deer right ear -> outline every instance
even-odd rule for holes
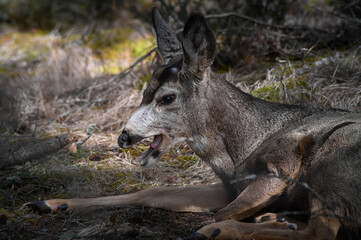
[[[212,31],[209,27],[204,16],[200,13],[196,12],[191,14],[184,28],[183,33],[183,47],[184,57],[183,68],[188,71],[195,75],[199,78],[201,78],[203,73],[207,68],[211,66],[215,57],[216,41],[214,35]]]
[[[161,16],[159,12],[156,8],[157,7],[153,7],[152,12],[153,25],[156,35],[158,49],[162,57],[165,64],[169,62],[170,59],[177,55],[181,55],[183,53],[181,44],[180,44],[175,33],[164,20]]]

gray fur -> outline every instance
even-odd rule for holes
[[[168,63],[170,59],[176,55],[178,55],[182,54],[182,47],[177,38],[175,33],[174,32],[163,19],[160,15],[158,11],[154,11],[152,12],[153,18],[153,24],[155,28],[157,40],[158,48],[162,56],[164,63]]]
[[[135,136],[148,137],[161,134],[168,140],[163,142],[160,155],[177,141],[184,140],[205,162],[209,164],[225,185],[233,202],[217,213],[216,220],[222,220],[236,216],[246,217],[267,206],[276,211],[284,211],[293,209],[304,210],[311,214],[333,214],[333,210],[322,200],[327,200],[340,216],[361,222],[361,115],[340,110],[324,110],[298,106],[267,102],[253,97],[243,92],[219,76],[213,73],[210,67],[215,56],[215,38],[200,13],[192,14],[183,31],[183,57],[179,55],[179,47],[168,27],[157,11],[153,10],[155,28],[157,32],[158,46],[166,64],[156,69],[149,87],[144,94],[144,99],[139,109],[124,128],[129,137]],[[242,196],[251,186],[263,186],[250,191],[251,198],[259,199],[268,194],[270,198],[247,213],[240,211]],[[177,97],[174,102],[168,105],[159,104],[157,100],[168,94],[173,94]],[[312,194],[289,179],[306,182],[322,199]],[[355,221],[345,221],[341,224],[349,227],[356,226]],[[250,175],[257,176],[255,179],[241,180]],[[169,71],[175,67],[180,71]],[[169,35],[173,41],[168,41]],[[169,54],[173,48],[174,54]],[[166,28],[167,34],[162,33]],[[165,36],[165,41],[160,40]]]

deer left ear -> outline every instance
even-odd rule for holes
[[[212,31],[209,27],[204,17],[201,13],[197,12],[191,14],[184,28],[183,33],[183,52],[184,56],[183,65],[183,69],[192,73],[201,78],[202,74],[207,68],[211,66],[215,57],[216,41],[214,35]]]
[[[166,64],[174,57],[182,54],[182,47],[180,43],[177,38],[176,34],[164,20],[161,16],[158,11],[155,7],[153,7],[152,12],[153,27],[154,27],[156,34],[158,48],[160,52],[164,62]]]

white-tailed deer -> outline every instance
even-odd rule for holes
[[[179,141],[185,141],[203,161],[209,164],[222,182],[216,185],[158,188],[153,188],[126,195],[88,199],[56,199],[31,203],[28,205],[42,212],[51,212],[79,210],[94,206],[144,206],[160,208],[176,211],[218,211],[215,215],[216,222],[204,227],[188,238],[193,239],[335,239],[342,228],[348,233],[357,232],[361,219],[361,115],[339,110],[325,110],[268,102],[252,97],[212,72],[211,67],[216,51],[216,40],[202,13],[193,13],[184,27],[182,45],[178,40],[174,32],[164,21],[157,10],[153,8],[153,22],[157,38],[158,48],[165,63],[155,69],[151,82],[144,93],[142,103],[127,123],[118,141],[120,147],[127,148],[144,138],[155,137],[149,148],[142,157],[141,165],[146,166],[155,162],[162,154]],[[302,211],[309,215],[304,228],[296,230],[294,225],[284,221],[278,221],[276,214],[268,214],[257,218],[257,223],[239,222],[244,218],[268,212],[283,212]]]

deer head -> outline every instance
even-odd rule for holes
[[[212,31],[208,26],[204,17],[201,13],[193,13],[189,18],[183,30],[183,38],[182,45],[178,40],[175,33],[162,18],[156,8],[153,8],[152,13],[154,27],[156,34],[158,49],[163,59],[164,64],[156,68],[154,72],[150,83],[144,92],[142,101],[139,107],[131,117],[125,126],[123,131],[119,137],[118,143],[121,148],[128,148],[142,139],[151,137],[155,137],[149,149],[144,153],[140,162],[141,166],[148,166],[152,164],[166,151],[175,144],[182,141],[191,141],[196,127],[194,121],[200,122],[200,118],[206,118],[206,116],[199,114],[202,99],[199,95],[206,94],[206,90],[205,86],[211,75],[211,71],[210,67],[214,59],[215,55],[216,42]]]

